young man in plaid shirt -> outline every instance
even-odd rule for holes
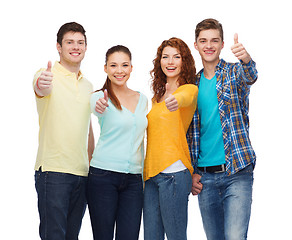
[[[193,195],[198,195],[200,209],[204,227],[208,240],[215,240],[246,239],[251,210],[253,177],[253,171],[256,159],[249,137],[249,124],[248,111],[250,87],[257,79],[257,71],[254,62],[242,44],[238,42],[238,35],[234,34],[234,44],[231,49],[234,55],[239,59],[239,63],[228,63],[218,57],[224,45],[222,25],[216,19],[205,19],[197,25],[195,33],[195,47],[199,52],[204,67],[197,75],[197,85],[199,86],[198,107],[191,124],[187,136],[191,155],[195,170],[193,177],[193,186],[192,191]]]

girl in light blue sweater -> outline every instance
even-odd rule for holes
[[[94,239],[113,239],[114,229],[116,224],[116,234],[115,239],[137,240],[139,237],[143,199],[142,165],[144,157],[144,149],[143,142],[145,130],[147,126],[147,108],[148,104],[147,99],[143,94],[132,90],[127,87],[127,82],[132,71],[131,54],[128,48],[118,45],[109,49],[106,54],[106,62],[104,69],[107,74],[107,79],[102,89],[92,94],[91,101],[91,109],[94,115],[98,117],[100,128],[100,136],[91,160],[88,181],[88,203]]]

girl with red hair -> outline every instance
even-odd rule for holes
[[[162,42],[157,51],[157,55],[153,62],[155,68],[151,71],[152,79],[152,89],[154,93],[152,100],[152,108],[147,116],[148,120],[147,137],[147,150],[144,165],[144,179],[145,183],[144,196],[144,240],[157,240],[164,239],[165,233],[168,240],[186,240],[188,203],[188,199],[192,186],[192,178],[193,168],[191,162],[186,136],[187,131],[195,111],[197,103],[198,88],[194,84],[196,72],[195,63],[187,44],[180,39],[176,38],[172,38]]]

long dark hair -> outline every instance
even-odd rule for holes
[[[103,91],[106,89],[107,89],[108,95],[114,105],[117,109],[122,110],[122,108],[119,100],[112,89],[111,82],[108,76],[102,88],[96,91]],[[106,52],[105,65],[107,65],[108,60],[110,55],[111,55],[116,52],[122,52],[128,55],[131,61],[132,59],[132,58],[130,50],[126,47],[122,45],[117,45],[112,47]]]

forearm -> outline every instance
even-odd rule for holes
[[[173,94],[176,99],[178,103],[179,108],[182,107],[186,107],[192,105],[196,105],[197,97],[198,93],[198,89],[197,86],[193,85],[187,85],[189,86],[185,86],[184,91],[183,91]]]
[[[90,120],[90,124],[88,138],[88,156],[89,162],[91,161],[95,145],[94,140],[94,136],[91,122]]]
[[[252,85],[256,81],[258,77],[258,73],[256,67],[256,63],[251,59],[247,64],[242,61],[241,62],[242,69],[241,71],[241,75],[244,80],[248,85]]]

